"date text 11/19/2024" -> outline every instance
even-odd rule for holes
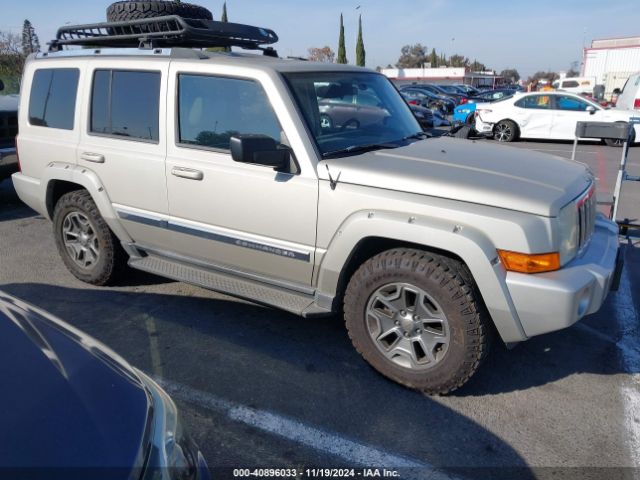
[[[303,469],[289,468],[278,469],[271,468],[259,469],[233,469],[233,478],[281,478],[285,479],[306,478],[399,478],[400,474],[396,470],[381,468],[342,469],[338,468],[307,468]]]

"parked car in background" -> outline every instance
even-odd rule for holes
[[[481,92],[479,90],[475,88],[470,85],[462,84],[455,84],[452,86],[454,86],[463,93],[470,96],[474,96]]]
[[[435,95],[449,99],[453,102],[453,107],[461,103],[462,94],[457,94],[449,93],[435,85],[431,84],[426,84],[414,84],[409,87],[403,87],[406,88],[418,89],[421,91],[427,91]]]
[[[468,95],[460,92],[457,88],[452,85],[426,84],[433,87],[439,92],[444,95],[448,96],[455,100],[456,104],[461,104],[466,102],[468,98]]]
[[[385,118],[389,116],[389,112],[382,108],[380,100],[371,91],[352,91],[350,87],[346,90],[343,85],[332,84],[317,88],[317,99],[319,104],[321,127],[327,129],[335,129],[356,128],[369,125],[382,125]]]
[[[438,108],[446,114],[451,113],[456,106],[456,102],[450,97],[434,93],[430,90],[419,86],[411,86],[409,87],[401,87],[400,91],[404,97],[410,101],[414,101],[423,106],[430,108]]]
[[[20,470],[19,478],[46,478],[53,472],[53,478],[78,479],[90,478],[89,470],[99,472],[97,478],[106,478],[101,472],[109,472],[108,479],[208,480],[209,472],[201,453],[185,431],[174,402],[153,380],[96,340],[38,308],[0,292],[0,364],[2,368],[2,394],[0,398],[0,422],[4,432],[0,445],[0,466],[9,478],[12,470]]]
[[[618,94],[615,104],[617,109],[628,110],[640,110],[640,72],[630,76],[623,87]]]
[[[479,103],[493,102],[503,98],[511,96],[515,94],[515,91],[510,89],[498,89],[484,92],[479,92],[477,96],[471,97],[467,103],[457,106],[454,110],[452,121],[455,123],[462,123],[473,124],[476,110],[476,104]]]
[[[575,138],[576,125],[578,121],[626,122],[637,113],[632,110],[606,109],[598,104],[578,95],[565,92],[537,92],[535,93],[519,94],[491,103],[482,103],[476,105],[476,129],[482,133],[492,133],[495,139],[502,142],[511,142],[521,138],[571,140]],[[603,139],[607,144],[617,146],[621,144],[611,139]],[[640,134],[639,126],[635,125],[635,139]]]
[[[572,93],[593,95],[596,85],[596,81],[595,77],[572,77],[568,78],[564,78],[553,81],[552,86],[554,89]]]
[[[431,109],[418,105],[412,104],[410,103],[409,105],[414,115],[418,121],[423,130],[427,130],[434,127],[434,115]]]
[[[19,95],[3,95],[4,85],[0,79],[0,182],[18,170],[18,163],[15,140],[18,132],[18,117]]]

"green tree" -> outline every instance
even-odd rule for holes
[[[429,57],[429,64],[430,62],[432,68],[437,68],[439,64],[439,59],[437,54],[435,48],[433,48]]]
[[[405,45],[401,50],[401,54],[396,65],[397,68],[422,68],[426,62],[428,63],[427,47],[419,43],[414,45]]]
[[[458,54],[455,54],[450,57],[449,62],[451,67],[459,68],[466,67],[468,63],[468,59],[467,58],[463,56]]]
[[[519,72],[515,69],[511,68],[503,70],[499,75],[511,83],[517,83],[520,79],[521,78]]]
[[[366,52],[363,39],[362,22],[362,18],[360,14],[359,19],[359,31],[357,39],[356,52],[356,65],[361,67],[365,67],[366,61]]]
[[[12,33],[0,31],[0,79],[2,79],[5,85],[5,90],[1,93],[5,94],[18,93],[20,89],[20,82],[25,60],[23,52],[21,40],[19,36]]]
[[[40,45],[38,37],[33,26],[30,21],[26,19],[23,24],[22,39],[22,50],[24,55],[27,56],[33,53],[36,53],[40,51]]]
[[[343,20],[343,16],[341,13],[340,18],[340,26],[339,43],[338,50],[337,63],[342,64],[347,64],[348,62],[346,55],[345,36],[344,25]]]

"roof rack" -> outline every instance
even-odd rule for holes
[[[238,46],[245,49],[262,50],[265,55],[278,57],[276,51],[270,47],[263,47],[278,42],[278,36],[273,30],[240,24],[196,19],[187,19],[175,15],[127,21],[65,26],[59,29],[55,40],[50,43],[49,51],[60,51],[65,46],[116,47],[134,47],[151,49],[165,47],[175,47],[198,48]]]

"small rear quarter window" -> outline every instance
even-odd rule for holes
[[[29,121],[31,125],[58,129],[73,130],[74,126],[76,101],[79,77],[79,69],[72,69],[62,68],[58,69],[40,69],[35,71],[31,89],[29,105]]]

